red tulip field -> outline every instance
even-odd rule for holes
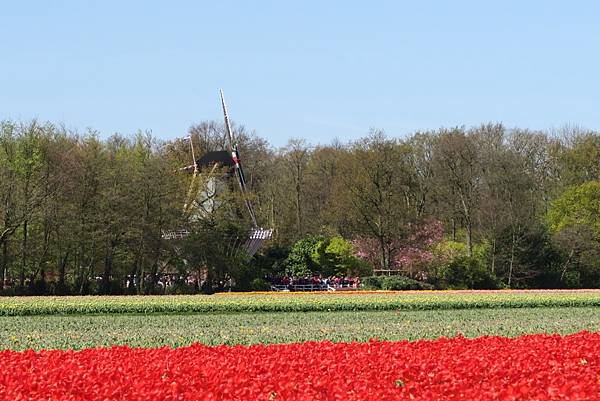
[[[125,347],[71,351],[14,352],[5,350],[0,353],[0,398],[5,400],[294,400],[600,400],[600,334],[582,332],[564,337],[553,335],[530,335],[512,339],[495,337],[440,339],[435,341],[346,343],[312,342],[285,345],[225,346],[209,347],[200,345],[178,348],[136,349]]]

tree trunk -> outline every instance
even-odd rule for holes
[[[8,241],[9,240],[5,239],[2,244],[2,258],[1,275],[1,279],[0,288],[3,289],[5,288],[5,284],[7,279],[8,269]]]
[[[299,238],[302,234],[302,223],[301,219],[302,215],[301,210],[301,189],[302,191],[300,180],[300,169],[298,166],[296,181],[296,196],[295,200],[296,206],[296,218],[297,234]]]
[[[380,255],[380,259],[381,269],[384,270],[389,270],[386,256],[386,250],[385,241],[383,237],[384,236],[379,236],[380,249],[381,251]]]
[[[468,197],[464,195],[462,189],[459,188],[460,199],[462,206],[462,211],[467,232],[467,246],[468,256],[471,257],[473,253],[472,250],[473,247],[472,242],[472,219],[471,208],[467,201]]]
[[[22,251],[21,258],[21,263],[19,279],[19,284],[21,288],[24,288],[25,280],[25,272],[27,260],[27,252],[28,242],[27,244],[28,236],[28,222],[26,219],[23,223]]]
[[[107,254],[105,258],[104,271],[102,277],[102,293],[106,295],[110,295],[111,285],[111,278],[113,262],[112,253],[111,251],[107,251]]]
[[[133,277],[138,277],[135,286],[134,286],[132,281],[128,290],[134,289],[139,296],[140,292],[140,288],[138,284],[139,282],[140,272],[144,272],[143,263],[144,265],[143,256],[143,243],[141,237],[138,243],[138,248],[135,254],[134,263],[134,267],[131,275],[131,279],[133,282]],[[159,258],[159,253],[157,253],[156,257]]]
[[[137,295],[141,295],[143,292],[143,284],[145,271],[142,263],[140,266],[139,274],[137,278],[136,288],[137,290]]]
[[[561,283],[562,283],[567,270],[569,264],[575,252],[575,248],[573,247],[570,252],[568,257],[563,266],[563,267],[560,278]]]
[[[108,295],[111,291],[111,278],[113,265],[114,255],[115,248],[117,244],[117,240],[112,239],[109,244],[109,247],[106,252],[105,258],[104,269],[102,277],[102,293]]]
[[[79,295],[84,295],[85,283],[87,280],[87,276],[85,271],[86,269],[85,267],[81,266],[80,282]]]
[[[473,252],[472,233],[472,224],[470,220],[471,219],[468,219],[466,224],[467,236],[467,248],[468,256],[472,258]]]
[[[456,234],[457,230],[456,229],[456,220],[453,216],[452,221],[452,241],[456,242]]]
[[[59,266],[59,272],[58,281],[57,285],[59,294],[62,295],[66,294],[66,265],[68,260],[69,252],[67,251],[61,259]]]
[[[270,223],[271,221],[270,227],[276,227],[274,215],[275,215],[274,210],[274,206],[275,200],[274,196],[271,196],[271,200],[270,217]]]
[[[516,244],[516,236],[513,228],[511,235],[512,236],[511,241],[511,249],[509,267],[508,281],[507,283],[509,288],[511,287],[514,265],[515,248]]]
[[[494,235],[492,242],[492,252],[491,269],[491,273],[494,274],[495,274],[495,261],[496,243],[496,236]]]
[[[44,222],[44,237],[43,242],[42,251],[41,255],[37,264],[37,269],[33,275],[34,279],[40,273],[40,278],[44,283],[44,289],[46,286],[46,275],[45,264],[47,260],[48,254],[50,250],[50,224],[47,218]]]

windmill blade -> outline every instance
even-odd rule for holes
[[[220,95],[222,107],[224,115],[225,125],[226,135],[227,133],[228,144],[230,152],[234,152],[234,144],[232,131],[230,122],[227,109],[224,98],[223,90],[220,90]]]
[[[202,173],[197,169],[193,174],[184,205],[183,211],[184,215],[189,217],[193,211],[198,209],[201,205],[199,203],[199,198],[202,191],[206,191],[210,181],[216,174],[220,167],[220,163],[214,163],[211,169]]]
[[[247,195],[246,184],[245,178],[239,155],[238,148],[233,139],[233,135],[226,105],[225,103],[223,91],[221,89],[220,92],[221,102],[224,115],[225,127],[229,143],[229,146],[234,165],[235,172],[243,199],[252,221],[254,227],[257,228],[258,226],[255,214]]]
[[[192,161],[194,170],[194,174],[198,172],[198,168],[195,155],[193,140],[192,134],[191,134],[185,139],[189,139],[190,143],[191,153],[192,157]]]

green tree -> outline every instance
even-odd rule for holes
[[[559,149],[557,157],[560,164],[560,176],[565,186],[578,185],[593,180],[600,180],[600,166],[597,161],[600,159],[600,137],[597,133],[578,129],[571,129],[565,128],[562,130],[563,138],[562,145]]]
[[[324,237],[319,235],[308,235],[297,241],[292,247],[284,263],[287,272],[293,276],[300,277],[308,276],[318,271],[319,266],[312,257],[319,243],[324,240]]]
[[[334,275],[351,276],[367,276],[372,274],[372,267],[365,261],[355,256],[356,252],[355,248],[351,242],[341,237],[338,236],[330,238],[324,238],[315,245],[312,253],[311,258],[322,274],[328,276]]]
[[[557,199],[552,203],[548,215],[548,221],[550,229],[555,233],[570,227],[584,226],[588,227],[592,230],[594,237],[600,240],[600,182],[595,181],[591,181],[571,188],[566,191]]]
[[[560,274],[560,280],[564,282],[568,278],[569,268],[573,271],[578,271],[582,276],[582,284],[588,286],[598,285],[600,281],[600,263],[597,262],[600,255],[600,182],[591,181],[580,185],[572,187],[563,193],[559,198],[552,202],[547,217],[547,222],[550,230],[554,235],[554,239],[558,247],[564,251],[567,255]]]
[[[243,247],[248,235],[248,227],[231,218],[205,219],[197,221],[191,233],[183,243],[182,261],[187,271],[197,273],[199,277],[205,276],[204,292],[211,292],[214,288],[218,288],[231,279],[235,280],[244,277],[248,259]]]

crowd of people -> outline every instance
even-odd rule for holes
[[[270,277],[268,280],[273,287],[280,289],[286,289],[291,291],[302,290],[311,290],[344,289],[358,289],[360,286],[360,277],[344,277],[332,276],[326,277],[313,275],[315,276],[297,277],[284,276]]]
[[[149,274],[145,274],[143,278],[142,283],[154,282],[157,287],[165,290],[177,284],[183,284],[197,288],[198,288],[199,281],[197,275],[165,274],[159,274],[155,275]],[[132,289],[137,287],[139,279],[137,275],[128,275],[125,279],[125,289]]]
[[[199,274],[160,273],[156,274],[146,273],[142,275],[130,274],[121,278],[109,277],[109,282],[117,285],[107,290],[102,288],[105,279],[99,275],[94,276],[84,284],[79,284],[71,289],[71,293],[97,294],[102,293],[127,294],[137,294],[140,290],[144,293],[165,294],[172,294],[208,292],[209,293],[235,290],[235,283],[233,279],[229,278],[215,282],[209,282]],[[346,277],[313,275],[304,277],[284,276],[273,276],[265,277],[266,283],[271,290],[306,291],[347,290],[358,289],[361,283],[359,277]],[[4,291],[17,285],[15,281],[7,278],[4,283]],[[24,284],[30,288],[31,293],[35,293],[32,282],[27,278]]]

